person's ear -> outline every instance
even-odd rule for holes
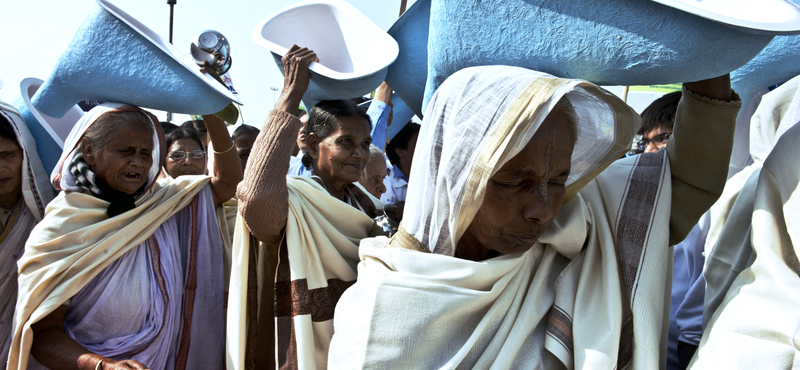
[[[316,159],[319,157],[319,145],[320,141],[316,133],[312,132],[312,133],[308,134],[306,138],[306,147],[307,153],[311,158]]]
[[[406,159],[406,158],[408,151],[407,149],[403,149],[396,147],[395,146],[394,150],[398,158],[402,159]]]
[[[86,163],[91,167],[94,167],[96,163],[96,152],[93,147],[91,141],[87,138],[84,137],[81,142],[81,146],[82,154]]]

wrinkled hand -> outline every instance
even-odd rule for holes
[[[101,367],[104,370],[127,370],[131,369],[142,370],[148,370],[149,368],[141,363],[135,360],[131,360],[115,361],[111,359],[105,358]]]
[[[205,61],[203,66],[199,69],[201,73],[205,73],[210,75],[224,86],[225,86],[227,90],[227,86],[221,78],[217,73],[216,69],[207,61]]]
[[[302,48],[296,45],[293,45],[281,60],[284,74],[284,85],[282,93],[282,98],[286,98],[297,99],[299,104],[299,100],[306,91],[308,87],[311,76],[308,67],[311,62],[319,62],[317,55],[310,49],[303,47]]]

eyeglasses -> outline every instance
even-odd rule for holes
[[[167,156],[172,160],[179,161],[184,159],[187,155],[193,159],[201,159],[205,157],[205,152],[199,148],[198,150],[194,150],[189,152],[181,150],[172,151]]]
[[[663,133],[658,135],[657,135],[652,138],[648,139],[643,139],[637,142],[637,147],[640,152],[644,152],[647,148],[648,144],[652,142],[655,147],[659,148],[666,144],[671,136],[671,133]]]

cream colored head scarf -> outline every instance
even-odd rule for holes
[[[640,123],[640,117],[616,96],[588,82],[557,78],[543,73],[515,67],[489,66],[464,69],[453,75],[444,82],[432,99],[426,114],[426,121],[419,134],[418,144],[414,155],[407,200],[413,207],[406,208],[402,227],[434,253],[453,255],[455,246],[481,205],[488,179],[528,143],[545,118],[561,98],[566,95],[578,115],[578,138],[572,156],[572,163],[565,203],[602,170],[626,152]],[[437,117],[435,122],[427,119]]]
[[[45,206],[53,199],[53,191],[36,150],[36,144],[20,114],[11,106],[0,100],[0,117],[8,121],[14,133],[22,152],[21,177],[21,193],[24,204],[18,204],[13,207],[4,228],[0,232],[0,367],[5,363],[11,343],[11,335],[17,292],[17,261],[23,255],[24,245],[34,227],[42,218],[45,211]]]
[[[67,168],[77,154],[76,150],[88,130],[102,115],[110,112],[133,111],[139,111],[148,116],[153,124],[153,152],[152,150],[153,163],[148,173],[147,188],[151,187],[157,179],[166,156],[166,149],[164,141],[164,135],[158,120],[150,113],[134,106],[115,103],[106,103],[97,106],[82,116],[70,132],[65,142],[64,150],[57,164],[53,170],[51,177],[53,186],[58,190],[74,191],[79,192],[84,190],[75,184],[76,179]]]
[[[328,367],[340,369],[359,368],[441,368],[654,369],[662,366],[665,332],[671,252],[668,245],[671,196],[671,176],[666,150],[617,160],[628,149],[639,120],[636,113],[615,96],[585,81],[562,79],[520,68],[492,66],[465,69],[451,76],[438,90],[430,105],[417,143],[404,219],[393,239],[379,237],[362,240],[359,246],[358,280],[341,295],[334,318],[335,331],[328,354]],[[489,178],[524,147],[564,95],[571,102],[577,114],[577,141],[573,152],[565,202],[546,231],[528,251],[477,261],[451,257],[459,240],[481,206]]]
[[[52,174],[52,185],[63,191],[47,207],[45,217],[33,230],[25,246],[25,253],[19,261],[19,292],[14,320],[13,339],[8,360],[8,369],[26,369],[33,338],[31,325],[39,321],[76,294],[98,274],[116,260],[151,236],[167,219],[188,205],[209,182],[208,176],[185,176],[178,179],[166,179],[156,182],[165,154],[163,133],[155,117],[137,107],[118,104],[102,104],[84,115],[71,131],[65,143],[65,150]],[[82,188],[75,186],[75,180],[68,168],[85,133],[101,115],[110,111],[138,110],[148,115],[153,125],[153,164],[148,173],[146,190],[136,198],[136,208],[112,218],[107,217],[108,202],[89,194],[82,193]]]
[[[40,159],[36,147],[36,143],[23,119],[14,107],[0,100],[0,114],[10,122],[23,153],[22,176],[22,195],[27,206],[36,221],[40,221],[43,217],[46,205],[53,199],[54,193]]]

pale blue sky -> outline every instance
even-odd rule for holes
[[[282,76],[268,52],[251,41],[251,32],[257,23],[271,14],[289,5],[301,2],[294,0],[230,0],[226,1],[196,0],[178,0],[175,6],[173,44],[188,56],[190,44],[196,35],[205,29],[213,29],[222,33],[230,40],[233,62],[231,73],[235,88],[244,104],[243,117],[248,124],[260,126],[273,104],[273,93],[268,87],[282,87]],[[19,82],[28,77],[46,79],[56,61],[67,46],[85,17],[95,5],[95,0],[3,0],[0,33],[4,35],[3,56],[0,60],[0,78],[5,86],[0,91],[0,99],[13,103],[19,96]],[[117,6],[166,39],[169,34],[169,7],[166,0],[110,0]],[[347,0],[381,28],[387,30],[398,18],[400,0]],[[416,0],[408,0],[409,8]]]

